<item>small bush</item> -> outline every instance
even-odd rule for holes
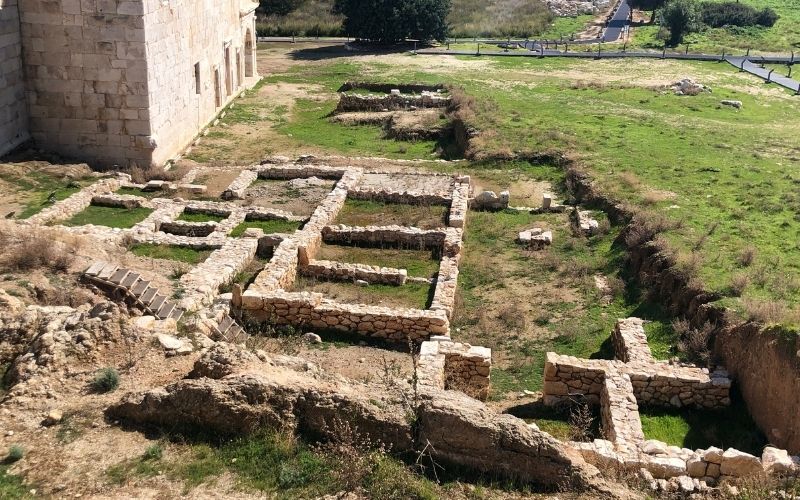
[[[149,446],[146,450],[142,457],[143,460],[147,460],[151,461],[156,460],[160,460],[163,455],[163,449],[160,444],[156,443]]]
[[[182,168],[173,168],[169,170],[165,170],[163,166],[152,166],[145,168],[134,166],[129,169],[127,173],[131,176],[132,181],[137,184],[144,184],[152,180],[176,181],[182,178],[186,174],[186,169]]]
[[[119,381],[120,377],[118,371],[112,367],[107,367],[100,370],[96,375],[91,384],[93,390],[98,393],[106,393],[115,390],[119,385]]]
[[[732,295],[737,297],[741,296],[749,284],[750,280],[749,276],[745,274],[741,273],[733,276],[730,287]]]
[[[17,462],[23,458],[25,454],[25,449],[18,445],[12,445],[9,449],[8,454],[6,458],[6,462],[9,463]]]
[[[2,262],[3,266],[12,271],[28,271],[39,268],[46,267],[57,272],[65,272],[74,261],[74,251],[62,243],[54,242],[51,238],[43,236],[29,236],[5,247]]]
[[[687,321],[683,320],[675,320],[672,324],[674,331],[679,335],[681,339],[678,343],[678,350],[686,355],[689,360],[698,364],[708,366],[711,361],[711,355],[710,344],[714,328],[712,324],[707,321],[700,329],[692,329]]]
[[[701,4],[701,18],[703,23],[711,27],[717,28],[727,26],[734,26],[745,27],[757,25],[768,27],[773,26],[779,17],[775,11],[770,8],[766,8],[760,11],[752,6],[737,2],[709,2]]]

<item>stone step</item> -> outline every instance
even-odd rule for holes
[[[144,280],[140,280],[134,284],[131,288],[131,293],[137,298],[142,296],[149,288],[150,282]]]
[[[119,285],[129,290],[130,290],[133,285],[140,279],[140,275],[136,273],[131,271]]]
[[[184,312],[182,309],[175,307],[177,308],[173,309],[169,316],[169,318],[171,318],[175,320],[175,321],[179,321],[182,316]]]
[[[109,263],[102,261],[95,261],[84,273],[84,274],[95,277]]]
[[[235,324],[234,320],[229,316],[226,315],[223,319],[221,323],[219,324],[218,329],[221,334],[225,334],[225,333],[231,326]]]
[[[97,278],[103,280],[107,280],[117,271],[118,267],[114,264],[108,263],[96,276]]]
[[[166,301],[167,297],[160,294],[156,294],[148,305],[149,309],[154,312],[159,310]]]
[[[151,303],[154,297],[158,294],[158,290],[156,288],[150,287],[141,295],[140,300],[146,306]]]
[[[176,307],[174,303],[170,301],[166,301],[158,310],[155,315],[160,319],[165,319],[169,317],[172,312]]]
[[[130,272],[129,270],[125,269],[118,269],[109,279],[110,282],[119,285],[123,281]]]

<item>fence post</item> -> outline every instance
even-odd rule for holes
[[[771,74],[773,73],[774,69],[771,69],[768,74],[767,81],[766,83],[771,83]]]
[[[624,43],[622,52],[625,53],[626,51],[627,41],[627,39]]]
[[[725,59],[725,51],[724,48],[722,53],[721,60],[719,61],[724,61]]]
[[[685,55],[688,55],[689,45],[687,42],[685,50]]]
[[[564,53],[566,54],[568,51],[568,42],[567,44],[566,42],[565,47]]]
[[[791,78],[792,70],[792,65],[787,65],[789,69],[789,71],[787,77],[790,78]]]
[[[749,57],[750,51],[750,50],[749,46],[746,53],[746,57]]]
[[[478,41],[477,46],[477,51],[476,55],[480,55],[480,44]]]
[[[740,70],[740,72],[743,72],[744,70],[744,65],[746,60],[744,58],[741,63]]]
[[[662,59],[665,59],[666,48],[666,44],[663,48],[662,55]]]
[[[601,57],[601,51],[602,43],[598,44],[598,49],[597,58],[600,59]]]

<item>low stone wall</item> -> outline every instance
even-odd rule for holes
[[[246,268],[255,256],[258,245],[258,239],[239,238],[237,239],[227,239],[222,247],[211,253],[208,258],[180,278],[180,284],[184,291],[184,295],[179,304],[182,309],[193,312],[203,306],[210,305],[218,294],[220,286],[231,282],[237,274]]]
[[[425,340],[432,335],[446,334],[449,330],[449,321],[442,311],[390,308],[386,307],[352,304],[342,304],[324,299],[322,294],[305,292],[289,292],[278,290],[270,292],[255,292],[252,286],[241,295],[242,312],[249,319],[261,322],[268,322],[320,329],[330,329],[357,333],[365,336],[403,342],[410,340],[418,342]]]
[[[433,92],[424,91],[419,95],[400,94],[378,95],[369,95],[345,93],[341,93],[339,102],[334,113],[355,112],[373,112],[401,110],[416,108],[443,108],[448,106],[451,100],[449,96],[443,96]]]
[[[130,182],[130,177],[126,174],[117,174],[117,176],[112,178],[103,179],[85,188],[63,200],[55,202],[53,205],[45,208],[38,213],[22,221],[23,223],[32,224],[38,224],[42,225],[60,220],[64,220],[69,218],[80,212],[89,206],[95,196],[105,194],[110,194],[117,190],[123,182]]]
[[[324,179],[339,180],[346,172],[360,169],[353,169],[333,167],[322,165],[290,164],[282,164],[280,165],[263,165],[256,168],[257,173],[259,178],[266,179],[272,179],[289,180],[297,178],[301,178],[316,177]]]
[[[253,283],[248,287],[247,292],[252,292],[255,294],[266,293],[281,289],[290,287],[294,282],[296,278],[298,262],[298,242],[294,239],[284,239],[278,245],[274,247],[273,255],[269,262],[265,267],[256,277]]]
[[[398,269],[367,265],[336,262],[324,260],[313,260],[298,269],[303,276],[324,280],[341,281],[352,281],[361,280],[370,284],[405,285],[408,276],[406,269]]]
[[[112,194],[108,195],[97,195],[92,197],[90,205],[93,205],[106,207],[132,209],[142,207],[145,200],[144,198],[133,195],[121,195]]]
[[[458,263],[460,257],[450,257],[445,255],[441,257],[440,266],[436,279],[436,284],[432,301],[430,307],[431,310],[440,310],[445,312],[448,318],[451,318],[455,303],[455,297],[457,289],[457,280],[459,272]]]
[[[416,249],[433,249],[442,247],[445,236],[445,230],[425,230],[416,228],[400,226],[375,226],[355,227],[343,225],[325,226],[322,230],[322,238],[325,243],[347,245],[382,246],[389,246]]]
[[[628,375],[632,383],[634,395],[641,404],[671,407],[719,408],[730,404],[729,392],[731,383],[726,371],[720,370],[710,373],[708,369],[677,363],[673,364],[664,362],[635,362],[627,363],[611,360],[582,359],[550,352],[546,354],[544,385],[543,389],[546,404],[555,404],[574,395],[590,396],[591,401],[598,402],[603,383],[607,373],[618,373]]]
[[[389,188],[381,189],[357,188],[349,192],[348,197],[352,199],[377,201],[381,202],[390,203],[416,205],[449,205],[451,201],[450,194],[448,193],[435,194],[403,191],[405,192],[394,191]]]
[[[452,195],[452,200],[448,217],[448,225],[451,227],[465,229],[467,212],[469,207],[470,181],[470,176],[459,176],[454,179]]]
[[[570,214],[570,219],[573,230],[576,234],[580,234],[586,236],[590,236],[596,233],[599,228],[599,224],[597,220],[593,219],[590,211],[580,210],[576,207],[572,211]]]
[[[417,368],[418,383],[422,386],[442,389],[457,390],[477,399],[484,400],[488,397],[490,388],[491,350],[485,347],[471,346],[470,344],[453,342],[448,336],[435,336],[421,344]]]
[[[652,355],[643,326],[644,321],[638,318],[626,318],[617,321],[611,336],[612,343],[617,358],[623,362],[636,361],[648,361],[653,359]]]
[[[604,377],[600,396],[601,418],[603,432],[606,438],[616,443],[618,447],[627,451],[634,451],[636,444],[645,441],[636,399],[629,396],[634,393],[633,388],[629,375],[614,373]]]
[[[240,173],[222,193],[222,198],[227,200],[236,199],[244,199],[245,195],[245,192],[249,187],[258,177],[258,172],[253,169],[244,169]]]

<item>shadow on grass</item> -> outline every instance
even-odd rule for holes
[[[290,57],[294,60],[303,61],[317,61],[348,57],[352,57],[355,55],[373,55],[394,54],[403,53],[414,49],[414,44],[380,45],[367,45],[361,44],[357,45],[355,49],[347,50],[345,42],[341,42],[317,47],[301,48],[290,53]],[[424,48],[424,46],[419,46],[416,48]]]

